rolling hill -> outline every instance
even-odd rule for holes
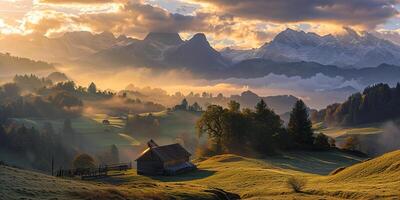
[[[176,199],[192,199],[194,198],[207,200],[208,199],[218,199],[217,194],[222,192],[217,190],[201,186],[187,186],[179,184],[158,184],[142,183],[135,186],[128,187],[105,184],[58,178],[38,173],[0,165],[0,180],[2,184],[0,186],[0,199],[29,199],[36,200],[49,199],[72,200],[84,199],[89,200],[129,199],[155,199],[159,200]]]
[[[20,197],[36,199],[57,197],[59,199],[113,199],[218,199],[218,195],[235,193],[243,199],[397,199],[400,195],[399,163],[400,151],[391,152],[380,157],[362,162],[362,158],[336,151],[328,152],[293,152],[261,159],[248,158],[229,154],[216,156],[205,160],[197,160],[196,163],[199,169],[195,172],[171,177],[149,177],[137,175],[135,170],[131,170],[123,174],[118,174],[94,181],[79,181],[55,178],[32,172],[1,166],[0,179],[7,182],[0,194],[7,198]],[[287,185],[287,180],[293,176],[306,182],[302,192],[296,193]],[[346,167],[342,170],[336,170],[335,174],[327,174],[339,166]]]
[[[40,61],[31,60],[31,59],[13,56],[11,54],[7,53],[0,53],[0,69],[1,73],[0,75],[0,79],[8,78],[9,79],[13,77],[14,75],[19,74],[31,74],[29,73],[40,75],[47,75],[52,72],[56,71],[56,70],[53,64],[48,63]]]

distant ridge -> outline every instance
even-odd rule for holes
[[[173,45],[175,46],[184,43],[184,41],[183,41],[178,33],[169,33],[155,32],[151,32],[145,37],[144,41],[158,42],[164,44],[169,45]]]

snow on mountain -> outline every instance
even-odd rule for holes
[[[386,40],[377,37],[367,32],[360,34],[349,28],[345,28],[346,33],[338,36],[329,35],[321,36],[314,33],[307,33],[303,31],[299,31],[288,29],[278,34],[271,42],[264,45],[257,49],[251,50],[238,50],[226,49],[222,51],[222,54],[234,62],[237,62],[251,58],[262,58],[286,62],[301,61],[316,62],[327,65],[336,65],[342,67],[352,66],[358,68],[371,67],[375,67],[383,63],[400,65],[400,46]]]

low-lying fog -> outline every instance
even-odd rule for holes
[[[293,95],[304,100],[310,107],[318,109],[323,108],[329,104],[343,101],[351,94],[365,87],[355,80],[348,81],[340,77],[329,77],[322,74],[318,74],[309,78],[302,78],[298,76],[290,77],[272,74],[264,77],[247,79],[243,78],[232,78],[216,80],[207,80],[202,78],[198,78],[190,72],[182,70],[157,71],[147,68],[133,68],[107,70],[82,67],[59,67],[58,69],[71,77],[76,82],[80,85],[87,85],[94,81],[99,88],[119,91],[126,88],[127,85],[132,84],[138,87],[142,87],[160,88],[164,90],[169,94],[180,92],[184,94],[206,92],[211,93],[215,96],[221,93],[225,96],[242,93],[243,91],[250,90],[261,96],[286,95]]]

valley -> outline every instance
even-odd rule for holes
[[[278,200],[400,200],[400,0],[315,1],[297,0],[38,0],[0,0],[0,200]]]

